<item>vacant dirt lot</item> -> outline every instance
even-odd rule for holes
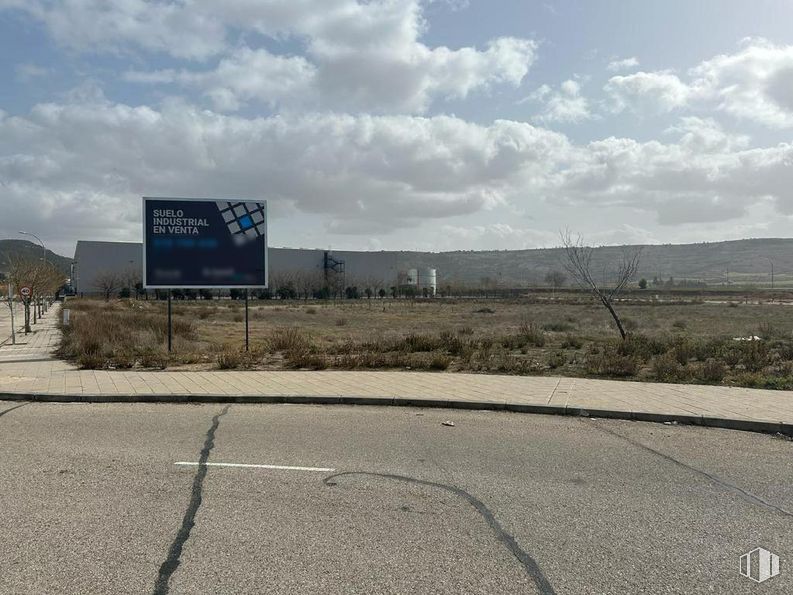
[[[480,300],[347,300],[335,302],[252,301],[250,307],[251,353],[244,353],[244,303],[227,300],[174,302],[174,354],[166,352],[166,306],[164,302],[124,300],[70,300],[67,305],[73,312],[73,324],[66,329],[61,355],[85,367],[251,368],[258,369],[308,368],[400,368],[501,373],[620,377],[677,382],[723,383],[778,388],[793,387],[793,306],[770,303],[756,304],[719,299],[687,302],[629,301],[617,307],[631,333],[629,340],[620,341],[608,313],[584,295],[567,295],[560,299]],[[734,340],[758,336],[760,340]]]

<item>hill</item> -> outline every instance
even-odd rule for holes
[[[35,260],[43,257],[43,251],[41,245],[26,240],[8,239],[0,240],[0,272],[4,272],[12,260],[19,259],[28,259]],[[68,276],[70,272],[70,266],[72,259],[57,254],[49,250],[46,251],[47,261],[55,265],[64,275]]]
[[[699,281],[711,284],[756,283],[763,284],[770,283],[772,265],[777,285],[793,286],[793,239],[748,239],[713,243],[649,245],[641,246],[642,252],[638,277],[665,281],[669,279]],[[487,278],[497,282],[520,285],[541,283],[545,275],[552,270],[563,270],[564,252],[559,248],[509,251],[462,251],[435,253],[405,252],[399,253],[399,261],[414,267],[436,267],[442,279],[474,282]],[[637,249],[637,246],[611,246],[596,249],[593,258],[593,270],[598,272],[598,276],[608,280],[615,269],[623,250]]]

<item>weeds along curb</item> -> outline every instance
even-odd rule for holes
[[[493,410],[520,413],[614,419],[662,423],[673,423],[745,431],[759,433],[778,434],[793,437],[793,423],[745,420],[718,417],[585,408],[581,407],[482,401],[471,401],[444,399],[428,399],[404,397],[379,397],[296,395],[242,395],[142,394],[86,395],[18,393],[0,393],[0,401],[58,402],[79,403],[150,403],[193,404],[210,403],[258,404],[303,404],[391,406],[473,410]]]

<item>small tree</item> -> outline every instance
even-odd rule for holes
[[[647,288],[648,284],[647,280],[644,278],[642,278],[639,282],[639,288],[643,290]]]
[[[545,282],[549,285],[555,290],[563,286],[567,282],[567,277],[564,272],[557,270],[552,270],[547,273],[544,278]]]
[[[106,302],[109,301],[111,296],[120,288],[120,282],[119,275],[113,271],[108,270],[104,271],[100,271],[96,276],[94,282],[95,288],[101,292]]]
[[[592,259],[594,248],[585,245],[580,235],[573,239],[569,231],[561,232],[561,239],[566,258],[565,266],[569,274],[581,285],[589,290],[602,304],[609,312],[614,320],[622,339],[626,338],[627,334],[620,318],[613,305],[614,300],[636,274],[641,253],[641,247],[631,252],[623,251],[621,259],[618,263],[614,285],[609,289],[600,286],[596,281],[592,272]]]

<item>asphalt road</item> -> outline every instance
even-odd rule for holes
[[[142,405],[26,404],[0,402],[0,593],[418,593],[793,593],[793,442],[769,436],[714,429],[504,413],[402,408],[277,405]],[[760,585],[738,575],[740,555],[760,545],[781,557],[781,574]],[[285,466],[312,469],[280,469],[195,465],[200,462]]]

